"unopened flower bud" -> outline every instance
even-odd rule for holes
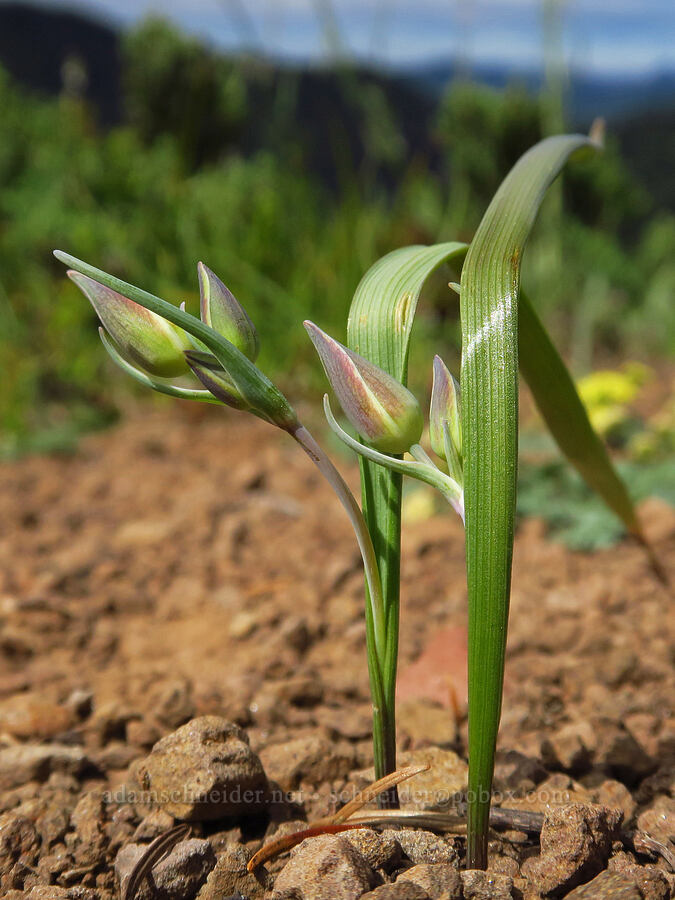
[[[120,294],[86,276],[71,270],[67,274],[82,291],[93,306],[105,330],[126,358],[150,374],[167,378],[181,375],[190,371],[183,352],[192,346],[188,337],[181,329],[159,316]]]
[[[371,362],[340,344],[310,322],[305,322],[305,327],[321,359],[329,381],[347,417],[360,435],[374,448],[384,453],[402,454],[420,439],[423,427],[423,419],[420,407],[414,395],[389,374]]]
[[[243,308],[222,281],[206,266],[200,262],[198,268],[200,291],[200,313],[202,321],[224,337],[252,361],[256,360],[259,350],[259,343],[256,330],[251,320]]]
[[[239,410],[249,409],[248,405],[239,392],[237,388],[212,354],[191,350],[185,353],[186,360],[192,372],[214,397],[226,405]]]
[[[447,462],[452,476],[461,484],[462,456],[462,440],[460,410],[460,386],[451,374],[440,357],[435,355],[433,365],[433,379],[429,423],[430,442],[433,451]]]

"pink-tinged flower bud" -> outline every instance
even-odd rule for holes
[[[249,409],[249,406],[227,374],[222,368],[214,356],[208,353],[194,350],[185,352],[185,357],[192,372],[214,397],[226,405],[239,410]]]
[[[446,460],[451,473],[461,484],[462,441],[460,410],[460,386],[437,354],[433,362],[433,379],[429,423],[429,431],[431,447],[438,456]]]
[[[378,366],[340,344],[310,322],[304,322],[305,327],[321,359],[329,381],[347,417],[360,435],[373,447],[383,453],[402,454],[420,439],[423,427],[423,418],[419,404],[411,392]]]
[[[148,373],[160,377],[173,377],[185,374],[190,370],[183,352],[193,346],[185,332],[163,318],[120,294],[86,276],[71,270],[67,274],[82,291],[93,306],[105,330],[125,357]]]
[[[202,321],[224,337],[253,362],[258,357],[259,343],[256,330],[251,320],[243,308],[222,281],[206,266],[200,262],[198,268],[200,291],[200,313]]]

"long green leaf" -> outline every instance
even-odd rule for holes
[[[348,345],[405,384],[407,379],[407,364],[410,338],[417,303],[424,283],[431,273],[444,262],[465,253],[465,246],[457,242],[429,247],[413,246],[394,251],[375,263],[364,276],[357,288],[351,305],[348,324]],[[395,733],[394,710],[398,641],[400,573],[400,525],[402,476],[360,458],[363,510],[376,552],[382,582],[387,638],[386,657],[383,670],[386,705],[384,710],[376,710],[375,716],[382,718],[375,726],[385,734],[385,743],[376,759],[376,778],[395,770]]]
[[[614,469],[604,444],[594,430],[568,370],[532,306],[525,292],[521,289],[519,299],[519,353],[520,369],[532,392],[536,405],[562,452],[590,486],[598,493],[622,521],[631,533],[642,539],[641,529],[634,507],[624,483]]]
[[[510,589],[517,473],[518,429],[518,300],[522,252],[545,192],[571,154],[592,144],[585,136],[558,136],[542,141],[523,156],[507,176],[489,206],[472,241],[462,272],[460,300],[462,327],[462,368],[461,373],[468,600],[469,606],[469,780],[468,867],[485,868],[487,861],[487,834],[496,741],[500,717]]]

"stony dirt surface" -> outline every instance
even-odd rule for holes
[[[518,528],[503,718],[496,783],[498,805],[545,814],[541,838],[512,828],[492,835],[489,873],[463,872],[464,837],[404,829],[356,831],[310,839],[269,865],[256,881],[245,865],[262,841],[329,813],[368,781],[372,759],[359,556],[345,516],[310,464],[288,438],[243,417],[176,406],[136,416],[108,432],[88,437],[72,457],[28,458],[0,469],[0,897],[113,899],[148,845],[185,817],[193,830],[152,870],[138,897],[222,900],[227,897],[325,898],[630,898],[656,900],[673,896],[675,877],[667,860],[640,838],[645,833],[675,852],[675,693],[672,597],[654,577],[640,548],[630,542],[592,555],[577,554],[547,540],[542,522],[527,520]],[[466,777],[465,587],[462,530],[449,514],[407,523],[404,541],[399,742],[402,761],[430,760],[434,768],[409,789],[406,804],[451,806]],[[651,500],[640,510],[664,566],[675,571],[675,513]],[[339,464],[356,488],[356,467]]]

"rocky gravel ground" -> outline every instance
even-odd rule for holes
[[[445,835],[401,826],[356,829],[307,839],[251,875],[245,865],[262,844],[333,812],[373,778],[360,559],[344,515],[302,454],[284,436],[242,419],[174,408],[133,418],[105,434],[88,437],[74,456],[23,459],[0,470],[0,895],[11,899],[118,898],[150,845],[181,823],[188,824],[139,886],[136,897],[179,900],[365,898],[495,898],[617,898],[653,900],[675,896],[675,690],[672,597],[651,572],[640,548],[629,542],[592,555],[573,553],[547,540],[542,522],[522,522],[517,536],[503,719],[495,787],[497,807],[543,814],[540,834],[503,826],[492,833],[488,872],[464,872],[465,841],[461,824]],[[402,789],[404,809],[451,809],[466,784],[465,592],[461,528],[447,515],[434,516],[405,525],[398,741],[402,763],[427,762],[431,767]],[[675,513],[653,500],[640,510],[664,566],[675,569]],[[355,487],[356,470],[341,464]]]

